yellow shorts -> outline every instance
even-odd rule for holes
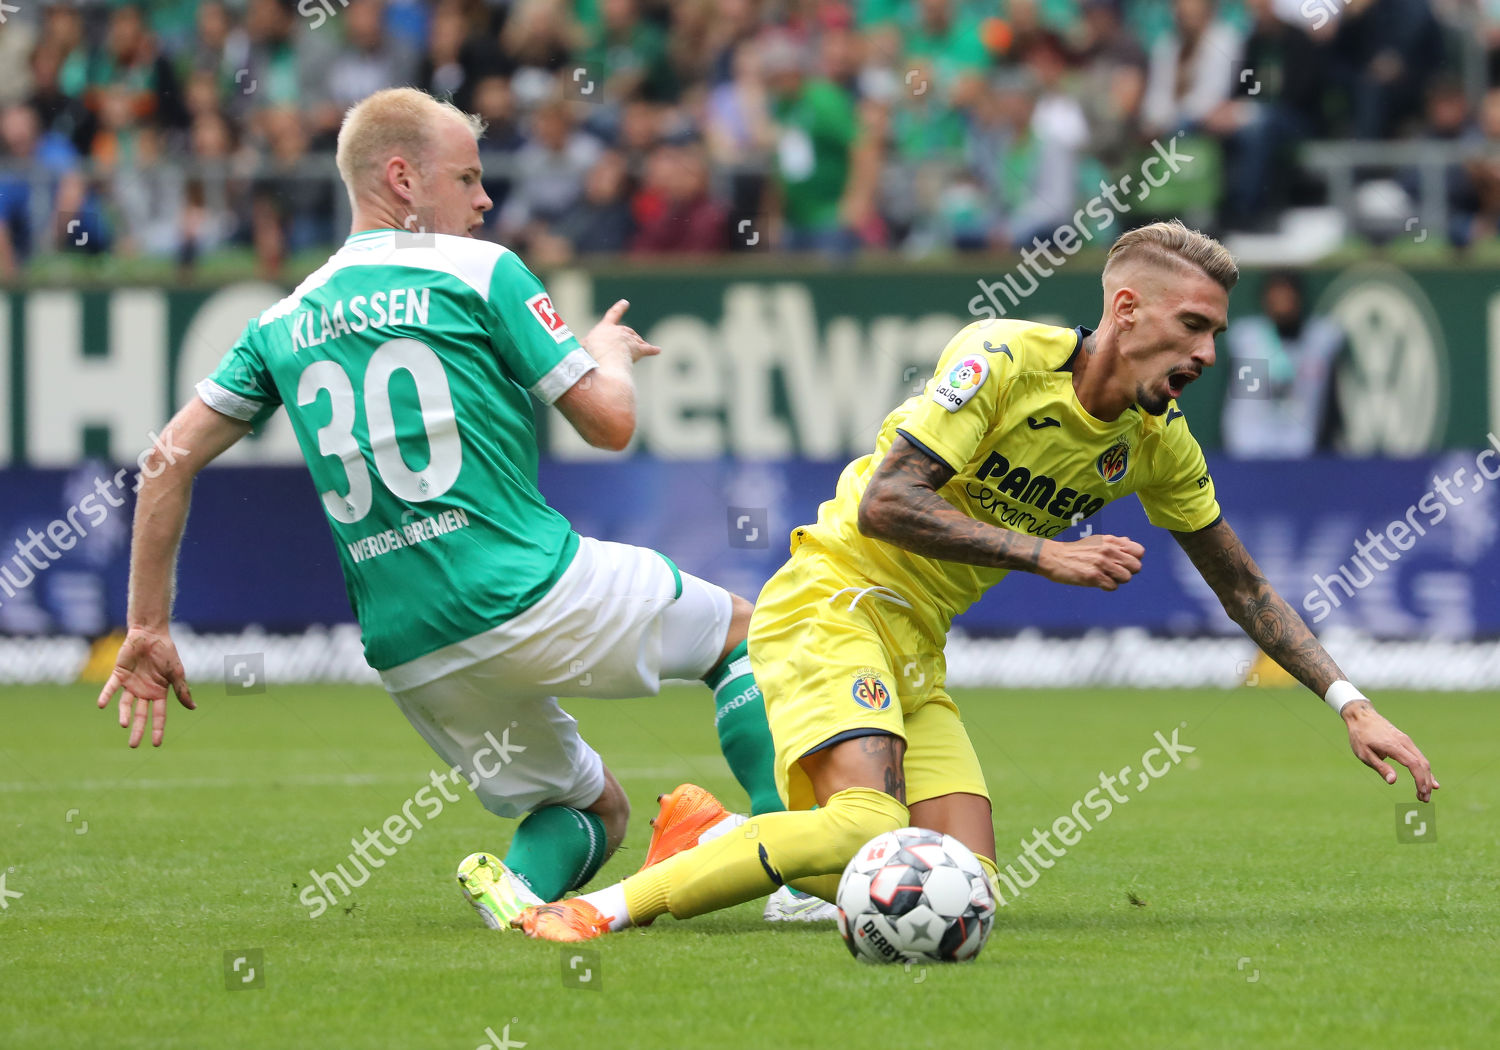
[[[777,788],[790,809],[809,809],[817,802],[799,759],[841,733],[874,728],[903,738],[907,744],[904,766],[908,804],[952,793],[970,793],[989,798],[982,771],[956,705],[944,688],[946,667],[942,649],[888,592],[862,591],[871,584],[839,567],[825,552],[803,546],[762,589],[749,625],[749,653],[775,745]]]

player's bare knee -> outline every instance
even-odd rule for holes
[[[719,657],[721,661],[737,646],[747,638],[750,619],[754,608],[754,604],[739,595],[731,593],[732,610],[730,622],[724,646]]]
[[[607,767],[604,771],[605,785],[598,799],[587,808],[602,819],[606,835],[606,856],[612,855],[622,842],[628,826],[630,811],[629,801],[623,789]]]
[[[618,798],[605,819],[606,837],[606,848],[610,856],[623,842],[628,826],[630,813],[630,804],[623,791],[616,786]]]
[[[904,807],[906,786],[904,772],[905,740],[891,733],[880,731],[841,741],[803,756],[800,763],[807,774],[819,805],[825,805],[835,793],[850,787],[870,788],[887,794]]]

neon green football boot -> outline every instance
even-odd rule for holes
[[[464,896],[491,930],[509,930],[511,921],[525,909],[545,903],[495,856],[484,852],[477,852],[466,857],[457,868],[457,880]]]

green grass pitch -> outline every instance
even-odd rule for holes
[[[1384,694],[1380,706],[1425,748],[1440,779],[1435,841],[1398,843],[1396,805],[1413,799],[1409,777],[1390,789],[1349,755],[1341,722],[1307,693],[1272,691],[959,691],[994,797],[1002,864],[1017,857],[1022,837],[1064,814],[1108,772],[1138,761],[1159,729],[1197,750],[1114,812],[999,914],[986,950],[974,965],[875,968],[853,962],[830,925],[789,927],[761,923],[759,902],[684,923],[670,919],[595,943],[588,985],[567,984],[561,948],[483,929],[451,878],[458,859],[479,847],[502,853],[513,825],[489,816],[467,792],[412,837],[349,899],[314,920],[296,897],[311,868],[327,871],[426,782],[438,761],[377,689],[273,686],[265,695],[229,696],[203,682],[196,714],[173,708],[163,750],[130,753],[112,714],[95,710],[87,687],[0,690],[6,735],[0,747],[0,1047],[479,1047],[494,1033],[535,1050],[559,1048],[794,1047],[1493,1047],[1500,994],[1496,747],[1500,696]],[[691,779],[744,804],[717,752],[707,691],[676,688],[657,700],[569,704],[636,804],[630,837],[599,879],[631,872],[643,854],[656,793]],[[261,951],[256,983],[227,991],[225,952]]]

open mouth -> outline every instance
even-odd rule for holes
[[[1171,395],[1174,399],[1180,397],[1188,384],[1198,378],[1199,373],[1189,370],[1181,370],[1171,373],[1168,377],[1168,385]]]

